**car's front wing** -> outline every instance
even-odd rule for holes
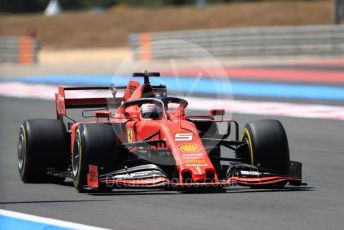
[[[150,164],[127,168],[108,173],[98,176],[98,166],[89,165],[88,183],[88,187],[96,189],[100,187],[100,185],[115,188],[146,188],[169,187],[173,188],[188,187],[222,187],[239,186],[262,187],[285,185],[287,182],[291,185],[298,186],[303,185],[301,175],[301,163],[295,162],[291,162],[290,170],[288,175],[284,175],[264,169],[259,169],[253,166],[239,163],[229,167],[226,179],[220,180],[213,179],[202,182],[186,181],[181,182],[177,180],[171,179],[156,165]]]

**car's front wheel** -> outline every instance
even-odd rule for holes
[[[86,192],[85,188],[87,185],[87,176],[89,168],[89,165],[108,168],[113,168],[116,166],[118,157],[116,151],[115,134],[113,130],[111,125],[105,124],[84,124],[77,127],[75,136],[74,141],[74,145],[72,159],[72,170],[74,181],[74,187],[80,192]],[[108,188],[100,188],[105,190]]]
[[[285,130],[282,124],[277,120],[260,120],[256,121],[250,122],[245,126],[243,133],[243,140],[248,143],[248,152],[242,156],[247,163],[257,166],[260,166],[287,175],[289,171],[289,166],[290,160],[288,142]]]

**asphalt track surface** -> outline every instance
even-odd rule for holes
[[[297,188],[289,187],[283,190],[259,190],[240,187],[233,187],[225,193],[183,193],[171,191],[151,190],[116,190],[111,194],[79,194],[68,182],[64,185],[48,184],[23,184],[19,177],[17,169],[17,142],[19,126],[23,120],[34,118],[54,118],[54,101],[46,101],[26,99],[16,99],[0,97],[0,125],[1,129],[0,152],[0,209],[22,212],[45,217],[53,218],[112,229],[266,229],[341,229],[344,225],[344,122],[315,119],[309,119],[278,117],[286,127],[292,159],[303,162],[303,179],[309,185]],[[242,127],[247,121],[272,117],[234,114]]]

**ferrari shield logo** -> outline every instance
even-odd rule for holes
[[[133,142],[133,136],[134,134],[132,129],[130,127],[127,132],[127,138],[129,143],[132,142]]]

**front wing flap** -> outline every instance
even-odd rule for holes
[[[201,182],[178,182],[178,180],[170,179],[161,168],[153,164],[149,164],[126,168],[98,176],[98,167],[91,165],[89,166],[88,183],[88,187],[93,188],[98,188],[100,184],[110,187],[117,188],[139,188],[176,187],[225,187],[236,186],[265,187],[289,183],[291,185],[295,186],[306,185],[302,183],[301,172],[302,163],[291,161],[290,166],[289,175],[284,175],[280,173],[241,163],[234,163],[229,166],[226,179],[222,180],[216,180]]]

